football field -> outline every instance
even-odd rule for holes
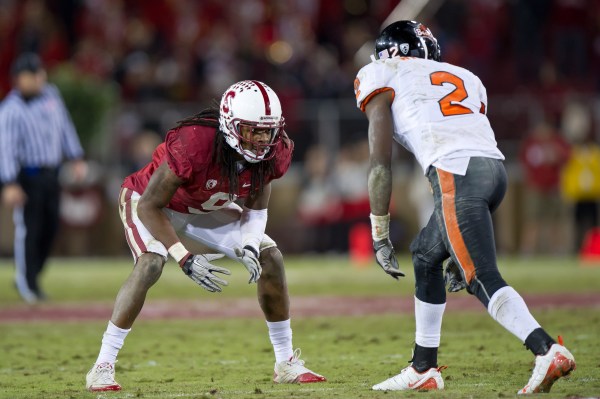
[[[301,347],[306,366],[329,378],[326,383],[307,385],[276,385],[271,382],[274,359],[265,324],[256,301],[255,286],[247,284],[247,272],[241,265],[226,261],[218,263],[231,269],[230,285],[220,294],[208,294],[182,274],[171,261],[156,286],[151,290],[144,309],[129,335],[119,356],[116,379],[123,387],[122,392],[95,394],[85,392],[85,375],[95,360],[116,293],[131,269],[130,259],[52,259],[43,280],[51,301],[37,306],[22,305],[12,285],[13,270],[8,260],[0,263],[0,398],[383,398],[490,398],[515,397],[530,377],[533,357],[517,339],[494,322],[480,303],[466,293],[448,294],[448,305],[443,324],[439,361],[448,367],[443,373],[447,389],[439,392],[373,392],[371,386],[395,374],[408,365],[414,343],[413,291],[414,281],[409,257],[398,259],[408,277],[398,282],[383,273],[376,265],[354,266],[345,257],[288,257],[286,267],[291,299],[294,347]],[[577,360],[577,369],[569,378],[559,380],[544,398],[579,398],[600,397],[600,267],[582,267],[573,259],[524,259],[502,258],[500,267],[505,279],[523,295],[533,314],[552,336],[561,335]]]

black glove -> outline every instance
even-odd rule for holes
[[[221,292],[223,288],[219,285],[227,286],[228,282],[212,274],[213,272],[217,272],[228,275],[232,273],[227,269],[214,265],[210,262],[223,257],[223,254],[204,254],[202,255],[192,255],[187,258],[181,267],[184,273],[203,288],[210,292]]]
[[[457,292],[462,290],[467,287],[466,283],[458,266],[452,259],[448,259],[444,272],[444,282],[448,292]]]
[[[376,260],[380,267],[388,274],[394,278],[398,280],[398,277],[403,277],[406,275],[399,270],[399,266],[395,256],[394,248],[389,238],[378,241],[373,241],[373,247],[375,252]]]

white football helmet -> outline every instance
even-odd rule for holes
[[[284,125],[281,104],[275,92],[267,84],[254,80],[246,80],[235,83],[224,92],[220,104],[220,130],[225,134],[226,142],[249,162],[254,163],[273,158],[275,154],[274,148],[281,138],[280,133]],[[253,128],[270,129],[271,133],[269,144],[259,143],[243,138],[240,129],[240,125],[245,125]],[[250,143],[253,150],[242,148],[242,143]]]

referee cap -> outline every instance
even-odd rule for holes
[[[34,73],[39,71],[44,68],[41,60],[39,56],[35,53],[31,52],[25,52],[20,55],[13,63],[11,67],[11,73],[13,76],[25,71]]]

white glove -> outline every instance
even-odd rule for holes
[[[376,257],[377,262],[387,274],[398,280],[398,277],[403,277],[406,275],[399,270],[399,266],[397,261],[392,243],[389,239],[384,239],[379,241],[373,241],[373,245]]]
[[[254,248],[252,246],[246,245],[243,249],[235,248],[234,251],[239,260],[247,269],[250,274],[250,278],[248,283],[258,282],[257,281],[260,277],[262,270],[258,256],[258,251]]]
[[[202,254],[200,255],[192,255],[187,258],[182,266],[182,269],[184,273],[203,288],[210,292],[221,292],[223,288],[219,285],[227,286],[228,282],[212,274],[213,272],[217,272],[228,275],[232,273],[227,269],[214,265],[210,262],[221,258],[225,255],[221,254]]]

